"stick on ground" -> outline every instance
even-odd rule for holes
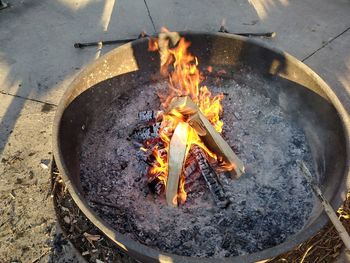
[[[303,161],[298,161],[299,164],[304,175],[305,176],[308,183],[312,189],[314,193],[321,202],[323,206],[325,211],[336,229],[346,248],[350,251],[350,237],[348,233],[337,216],[335,212],[332,207],[328,201],[324,196],[316,182],[313,178],[309,170]]]

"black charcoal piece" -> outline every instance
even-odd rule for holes
[[[136,140],[143,142],[144,141],[152,138],[156,138],[159,136],[159,132],[161,125],[160,121],[156,123],[149,126],[136,129],[132,132],[131,137]]]
[[[162,180],[161,181],[158,177],[154,177],[148,184],[149,188],[153,194],[155,194],[159,195],[164,191],[165,187],[165,186]]]

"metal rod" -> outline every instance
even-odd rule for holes
[[[9,5],[1,0],[0,1],[0,10],[7,8]]]
[[[251,37],[259,37],[274,38],[276,36],[276,32],[268,32],[264,33],[231,33],[229,34],[234,34],[242,36]]]
[[[148,37],[149,37],[146,32],[142,31],[137,38],[122,39],[116,40],[111,40],[95,42],[81,43],[75,43],[74,46],[76,48],[81,48],[95,46],[102,45],[100,46],[109,45],[127,43],[141,38]]]
[[[298,161],[298,162],[305,177],[307,181],[314,193],[318,198],[321,202],[323,206],[325,211],[336,229],[346,248],[350,251],[350,237],[348,233],[341,222],[338,218],[334,210],[330,204],[321,191],[315,180],[313,178],[309,170],[303,161]]]
[[[148,35],[144,34],[141,33],[139,37],[137,38],[123,39],[115,40],[111,40],[95,42],[79,43],[75,43],[74,46],[76,48],[80,48],[96,46],[102,44],[102,46],[107,45],[119,44],[126,43],[136,40],[143,37],[148,37]],[[218,32],[232,34],[248,37],[261,37],[272,38],[276,36],[276,32],[272,32],[254,33],[245,32],[241,33],[231,33],[224,27],[222,25]]]
[[[76,48],[81,48],[94,46],[98,46],[100,44],[105,45],[109,45],[118,44],[127,43],[135,40],[138,38],[131,38],[129,39],[111,40],[96,42],[79,43],[75,43],[74,46]]]

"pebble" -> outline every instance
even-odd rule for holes
[[[44,163],[40,163],[41,168],[46,169],[48,169],[48,166]]]

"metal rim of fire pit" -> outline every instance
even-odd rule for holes
[[[328,219],[324,212],[316,220],[314,224],[290,237],[283,243],[273,247],[254,253],[235,257],[221,258],[202,258],[188,257],[162,252],[139,243],[118,232],[100,218],[89,206],[87,202],[72,179],[72,175],[68,172],[67,165],[67,161],[61,151],[59,137],[61,119],[66,109],[73,100],[86,90],[98,83],[112,77],[127,73],[134,69],[134,66],[121,68],[121,72],[112,76],[99,76],[91,81],[87,76],[98,66],[105,66],[104,61],[106,62],[111,56],[117,54],[125,57],[129,55],[131,47],[147,43],[148,38],[137,40],[119,47],[106,54],[86,67],[75,79],[70,85],[60,101],[56,113],[53,126],[53,152],[61,175],[74,201],[91,222],[120,247],[132,256],[139,260],[149,262],[253,262],[274,257],[291,249],[314,235],[327,223]],[[248,44],[254,48],[267,50],[285,58],[292,66],[304,71],[311,80],[317,84],[316,93],[325,98],[334,106],[341,120],[344,131],[346,146],[345,144],[346,157],[343,177],[337,192],[337,196],[336,200],[331,200],[332,205],[336,208],[341,204],[345,197],[349,184],[349,160],[348,156],[349,150],[349,117],[346,110],[334,92],[316,73],[303,63],[292,56],[275,48],[272,48],[260,42],[240,36],[222,33],[186,32],[178,32],[183,37],[189,36],[217,38],[223,41],[231,39]]]

